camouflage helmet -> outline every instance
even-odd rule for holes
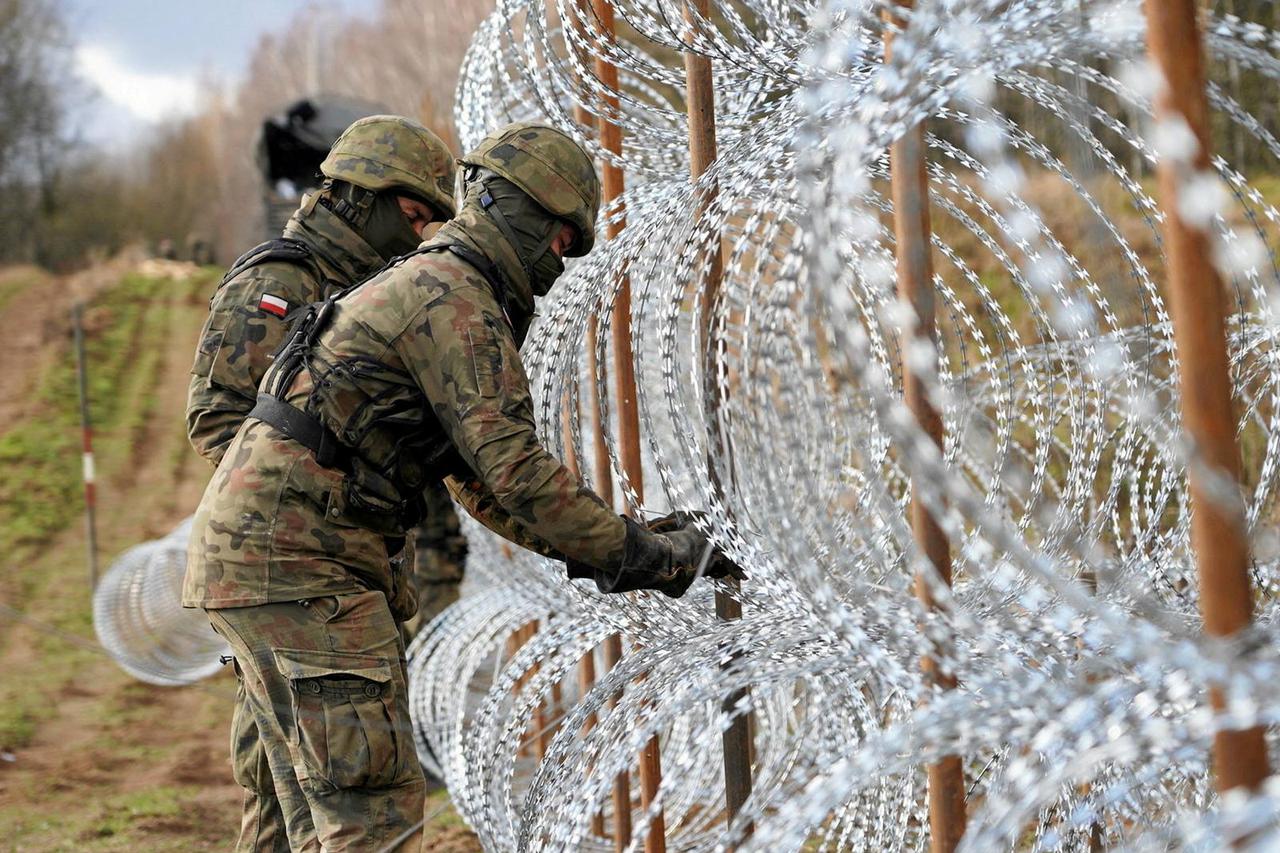
[[[522,122],[509,125],[485,138],[461,163],[488,169],[516,185],[550,213],[573,224],[578,229],[578,240],[565,254],[572,257],[585,255],[591,251],[595,240],[595,225],[600,206],[600,184],[591,157],[568,135],[552,127],[534,123]]]
[[[448,218],[456,214],[454,194],[455,161],[446,144],[427,128],[412,120],[401,116],[376,115],[359,119],[347,128],[333,145],[320,170],[326,177],[347,182],[374,192],[400,188],[420,197]]]

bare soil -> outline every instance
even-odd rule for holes
[[[135,851],[230,849],[238,832],[241,794],[230,775],[227,736],[235,687],[230,672],[184,688],[160,688],[137,682],[118,669],[99,647],[93,633],[83,529],[79,519],[28,553],[0,555],[0,750],[0,849]],[[185,444],[183,418],[188,371],[207,296],[175,284],[164,315],[163,355],[140,382],[122,383],[125,404],[156,412],[123,434],[105,435],[99,455],[99,530],[102,565],[130,545],[165,534],[194,509],[211,471]],[[67,317],[74,298],[91,296],[113,286],[131,263],[127,259],[70,280],[51,277],[33,270],[0,271],[0,339],[7,343],[0,369],[0,439],[9,429],[49,415],[35,387],[50,361],[69,357]],[[473,853],[481,847],[450,809],[430,824],[421,849],[454,853]],[[448,800],[443,791],[428,803],[430,814]]]

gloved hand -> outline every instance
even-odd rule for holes
[[[711,544],[707,538],[692,526],[693,516],[683,513],[674,513],[643,527],[630,519],[626,519],[627,533],[622,565],[618,569],[593,570],[592,574],[600,591],[607,594],[652,589],[674,598],[680,598],[693,582],[705,558],[706,565],[702,573],[713,578],[734,577],[745,581],[745,573]],[[570,577],[583,576],[571,563]]]
[[[705,513],[677,511],[651,521],[646,526],[650,532],[662,534],[672,543],[672,564],[678,566],[691,566],[695,574],[706,558],[703,575],[713,579],[733,577],[740,581],[746,580],[747,576],[741,568],[710,543],[709,539],[696,529],[693,523],[703,517]]]

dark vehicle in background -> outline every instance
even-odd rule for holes
[[[322,180],[319,167],[333,143],[348,126],[359,118],[389,112],[385,108],[370,102],[338,96],[320,95],[296,101],[264,121],[257,143],[257,163],[263,179],[263,198],[265,209],[265,239],[279,236],[306,192],[319,186]]]

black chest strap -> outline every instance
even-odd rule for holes
[[[224,284],[249,269],[268,262],[281,262],[304,266],[311,266],[313,257],[312,249],[304,242],[293,238],[281,237],[262,243],[243,254],[225,273],[221,283]]]
[[[455,242],[444,245],[447,250],[475,268],[489,283],[492,288],[509,325],[515,328],[510,316],[508,301],[508,285],[506,277],[497,266],[489,258],[461,243]]]
[[[314,455],[317,463],[323,467],[347,471],[350,469],[350,451],[331,430],[317,419],[292,405],[269,394],[259,393],[254,407],[246,416],[269,424],[311,451]]]

